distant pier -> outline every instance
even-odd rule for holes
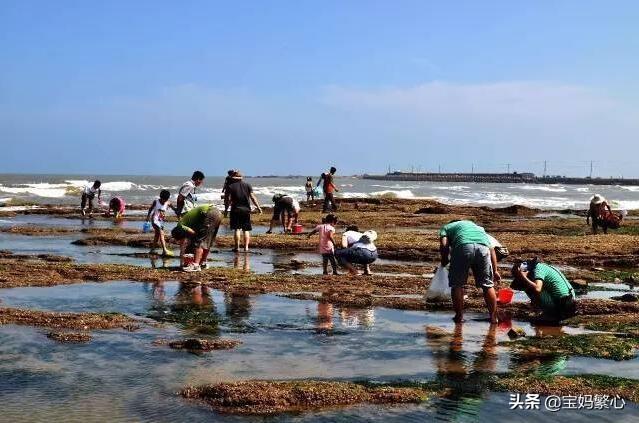
[[[417,181],[440,182],[465,182],[488,183],[520,183],[543,184],[610,185],[635,185],[639,186],[639,179],[611,178],[568,177],[556,176],[549,176],[539,177],[531,173],[424,173],[402,172],[393,172],[383,175],[363,175],[363,179],[393,181]]]

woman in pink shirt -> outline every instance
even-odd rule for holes
[[[328,214],[322,221],[323,223],[319,225],[312,231],[308,235],[309,238],[316,233],[319,233],[320,237],[319,242],[319,251],[322,256],[323,272],[324,275],[328,275],[328,263],[330,260],[334,275],[338,275],[335,254],[335,243],[334,239],[335,229],[334,225],[336,224],[338,220],[336,216],[332,214]]]

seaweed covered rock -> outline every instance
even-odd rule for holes
[[[249,381],[189,387],[180,392],[184,398],[200,400],[212,406],[216,411],[234,414],[252,414],[263,415],[338,407],[369,403],[374,404],[386,404],[417,403],[426,400],[429,393],[424,389],[416,388],[385,386],[369,386],[351,382],[317,381]]]

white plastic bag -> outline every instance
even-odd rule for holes
[[[447,267],[439,267],[431,281],[430,285],[426,292],[425,296],[426,300],[435,300],[442,301],[451,299],[451,294],[449,284],[449,273]]]

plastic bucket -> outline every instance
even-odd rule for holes
[[[184,267],[188,266],[194,263],[195,261],[195,259],[194,254],[184,254],[183,259],[183,263]]]
[[[511,302],[514,294],[514,290],[507,288],[503,288],[498,291],[498,302],[502,304],[507,304]]]
[[[303,232],[303,226],[300,224],[296,224],[292,226],[292,233],[297,234],[299,234]]]
[[[152,228],[152,224],[149,222],[144,222],[142,226],[142,230],[145,234],[146,233],[150,232]]]

